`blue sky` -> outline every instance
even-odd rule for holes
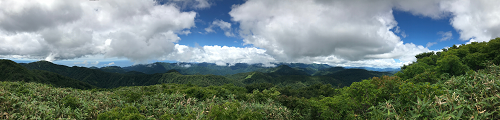
[[[19,62],[31,62],[41,60],[46,60],[69,66],[94,66],[101,67],[111,65],[126,66],[156,62],[207,62],[222,65],[226,63],[263,63],[270,66],[275,62],[317,63],[328,64],[333,66],[360,67],[396,68],[415,61],[414,55],[424,52],[437,51],[455,44],[465,44],[476,41],[486,41],[500,36],[500,16],[491,16],[500,11],[499,2],[486,0],[472,1],[468,0],[400,1],[393,0],[355,1],[334,0],[326,1],[278,0],[274,1],[260,0],[167,0],[155,1],[149,0],[139,1],[129,0],[69,1],[55,0],[51,2],[19,0],[17,1],[1,2],[0,19],[0,58],[9,59]],[[43,11],[42,14],[31,11]]]
[[[425,46],[430,42],[437,42],[428,48],[432,50],[437,50],[442,49],[446,47],[452,46],[454,44],[465,44],[467,41],[460,41],[457,36],[459,35],[455,29],[450,25],[450,17],[447,17],[439,19],[434,19],[427,17],[423,17],[418,15],[416,16],[410,13],[402,11],[394,11],[394,16],[396,20],[400,29],[404,31],[409,36],[401,39],[406,43],[412,43]],[[451,39],[444,41],[440,41],[443,37],[442,34],[438,34],[441,32],[451,32],[452,34]]]

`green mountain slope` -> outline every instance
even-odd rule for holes
[[[312,76],[308,75],[305,71],[298,70],[287,66],[288,65],[282,65],[275,68],[268,69],[269,73],[261,72],[256,72],[240,73],[228,76],[228,78],[234,79],[248,85],[251,84],[266,83],[270,83],[279,86],[289,86],[295,88],[300,88],[316,84],[327,84],[338,85],[340,82],[335,79],[331,77],[325,76]]]
[[[158,73],[154,74],[146,74],[132,71],[123,73],[116,73],[106,72],[101,70],[82,67],[69,67],[67,66],[54,64],[50,62],[44,61],[39,61],[26,64],[22,64],[28,69],[49,71],[78,80],[82,81],[101,88],[113,88],[123,86],[137,86],[152,85],[162,83],[191,83],[195,85],[203,86],[220,85],[227,84],[231,83],[235,85],[242,85],[242,84],[231,79],[228,79],[222,76],[206,75],[185,75],[170,73],[166,73],[162,74]]]
[[[286,65],[281,65],[281,66],[274,68],[267,69],[266,72],[256,72],[240,73],[228,76],[229,78],[238,80],[245,84],[264,83],[271,83],[275,85],[282,86],[290,86],[294,88],[299,88],[316,84],[330,84],[333,86],[349,86],[353,82],[358,82],[364,79],[368,79],[374,77],[379,77],[385,75],[392,75],[391,73],[383,72],[369,71],[362,69],[345,69],[342,67],[335,67],[324,69],[318,72],[316,72],[317,76],[311,76],[306,72],[299,69],[289,67]]]
[[[345,70],[345,68],[343,67],[330,67],[332,68],[328,68],[317,71],[313,74],[311,75],[316,76],[321,76],[334,73],[340,71]]]
[[[356,82],[360,82],[360,81],[365,79],[369,79],[373,77],[378,77],[386,75],[392,75],[391,73],[385,72],[370,71],[363,69],[344,69],[346,70],[341,70],[329,73],[323,76],[328,76],[338,80],[341,81],[342,85],[348,86],[352,84],[350,83]]]
[[[231,75],[239,73],[252,72],[258,71],[261,72],[269,72],[275,67],[266,67],[261,64],[250,64],[244,63],[228,64],[225,66],[220,66],[213,63],[173,63],[155,62],[157,63],[135,65],[126,67],[110,66],[100,68],[96,68],[103,71],[115,73],[124,73],[130,71],[134,71],[146,73],[146,74],[163,73],[169,70],[175,70],[182,74],[187,75],[210,75],[208,74],[217,75]],[[314,64],[292,63],[273,63],[278,66],[285,65],[295,69],[303,71],[310,75],[311,75],[318,71],[324,69],[332,67],[325,64]]]
[[[15,63],[14,61],[8,60],[0,59],[0,81],[16,81],[33,82],[49,84],[54,86],[61,87],[69,87],[81,89],[88,89],[95,88],[95,86],[93,86],[87,83],[83,82],[67,77],[51,72],[39,70],[31,70],[27,69],[19,64]]]

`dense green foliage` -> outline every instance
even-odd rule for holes
[[[50,72],[39,70],[29,70],[14,62],[10,60],[8,60],[0,59],[0,81],[14,81],[33,82],[44,83],[52,85],[58,87],[69,87],[81,89],[91,89],[96,87],[91,85],[90,84],[73,79],[57,74]]]
[[[98,69],[94,69],[82,67],[75,67],[77,66],[69,67],[67,66],[54,64],[50,62],[44,61],[39,61],[37,62],[29,63],[24,65],[27,69],[49,71],[81,81],[102,88],[113,88],[123,86],[136,86],[153,85],[163,83],[178,83],[183,84],[190,83],[201,86],[221,85],[230,83],[241,86],[242,84],[231,79],[228,79],[222,76],[208,75],[182,75],[175,71],[161,74],[160,73],[152,74],[146,74],[130,71],[132,72],[120,73],[114,73],[102,71]]]
[[[122,68],[114,66],[106,67],[100,69],[102,70],[112,72],[120,73],[124,73],[128,71],[136,71],[145,73],[150,74],[159,73],[163,73],[169,70],[175,70],[182,74],[187,75],[193,75],[197,74],[206,75],[210,74],[215,75],[230,75],[240,73],[252,72],[256,71],[263,72],[268,72],[272,71],[273,67],[266,67],[262,64],[251,64],[243,63],[229,64],[222,66],[212,63],[166,63],[158,62],[156,63],[140,65],[136,65]],[[299,69],[306,72],[311,75],[319,70],[325,69],[331,66],[324,64],[314,64],[292,63],[273,63],[278,66],[284,65],[289,66],[296,69]]]
[[[329,74],[314,76],[310,76],[306,72],[299,69],[292,68],[285,65],[283,65],[278,67],[270,69],[268,73],[262,72],[258,72],[240,73],[228,76],[228,78],[234,79],[243,83],[243,84],[266,83],[270,83],[278,86],[285,87],[290,87],[294,89],[297,89],[317,84],[330,84],[334,86],[347,86],[354,82],[358,82],[364,79],[367,79],[373,77],[379,77],[384,75],[388,75],[391,73],[382,72],[370,71],[359,69],[334,69],[338,67],[336,67],[322,70],[322,73],[327,73]]]
[[[274,67],[267,67],[262,64],[250,64],[244,63],[228,64],[224,66],[217,65],[213,63],[169,63],[158,62],[150,64],[140,64],[127,67],[112,66],[108,66],[100,68],[94,67],[90,67],[93,69],[98,69],[102,71],[110,72],[115,73],[125,73],[133,71],[139,72],[147,74],[163,73],[169,70],[175,70],[184,75],[226,75],[224,76],[231,75],[240,73],[255,72],[260,72],[267,73],[275,71],[277,69]],[[304,72],[309,75],[318,76],[325,75],[334,71],[333,69],[343,70],[346,68],[340,67],[332,67],[328,65],[324,64],[319,64],[289,63],[273,63],[274,65],[279,66],[287,66],[299,71]],[[383,69],[377,68],[362,67],[356,69],[364,69],[372,71],[390,72],[399,71],[399,69],[387,68]]]
[[[13,82],[0,82],[0,111],[4,112],[0,119],[52,119],[63,118],[86,119],[166,119],[174,118],[187,119],[218,119],[239,118],[244,119],[248,118],[267,119],[286,119],[291,117],[291,111],[269,99],[253,97],[261,95],[268,96],[270,94],[257,92],[256,93],[246,94],[244,88],[231,85],[226,85],[218,87],[200,87],[187,85],[173,84],[164,84],[151,86],[129,87],[122,87],[111,90],[100,91],[96,90],[83,90],[68,88],[54,88],[43,84],[35,83]],[[254,99],[266,99],[259,102],[250,102]]]
[[[21,64],[25,67],[34,71],[46,72],[47,74],[52,72],[78,80],[88,84],[102,88],[113,88],[123,86],[139,86],[152,85],[164,83],[172,83],[185,84],[190,83],[199,86],[209,86],[216,85],[233,84],[239,86],[244,86],[245,84],[260,83],[270,83],[281,86],[289,86],[293,88],[300,88],[316,84],[330,84],[334,86],[348,86],[353,82],[357,82],[372,77],[385,75],[390,73],[369,71],[358,69],[344,69],[338,72],[333,73],[320,76],[311,76],[306,72],[296,68],[292,68],[286,65],[282,65],[278,67],[272,68],[262,69],[263,72],[256,72],[240,73],[228,76],[208,75],[184,75],[176,70],[172,69],[163,73],[148,74],[132,71],[125,72],[121,67],[106,67],[98,69],[94,68],[76,67],[78,66],[69,67],[67,66],[54,64],[46,61],[39,61],[26,64]],[[163,66],[159,63],[155,63],[148,67],[144,68],[158,68],[158,66]],[[243,64],[238,68],[235,69],[249,68],[242,65],[247,65],[248,64]],[[197,64],[201,66],[205,64]]]

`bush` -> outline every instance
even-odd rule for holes
[[[100,120],[117,120],[115,119],[124,120],[143,120],[147,118],[145,116],[140,114],[138,109],[136,107],[130,106],[129,107],[128,105],[124,108],[117,107],[109,111],[99,114],[97,119]]]
[[[78,99],[72,96],[65,96],[62,101],[63,101],[64,106],[69,107],[73,109],[79,108],[81,105],[81,103],[77,100]]]
[[[247,109],[246,106],[242,106],[239,102],[235,101],[236,102],[227,102],[222,105],[218,105],[213,107],[210,111],[208,115],[210,119],[221,120],[234,120],[238,119],[245,120],[259,120],[265,119],[264,115],[262,114],[264,111],[257,109],[258,110]]]

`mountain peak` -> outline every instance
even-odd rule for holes
[[[277,74],[280,75],[310,75],[305,72],[300,70],[297,70],[286,65],[281,65],[277,67],[276,66],[275,71],[274,69],[271,73]]]

